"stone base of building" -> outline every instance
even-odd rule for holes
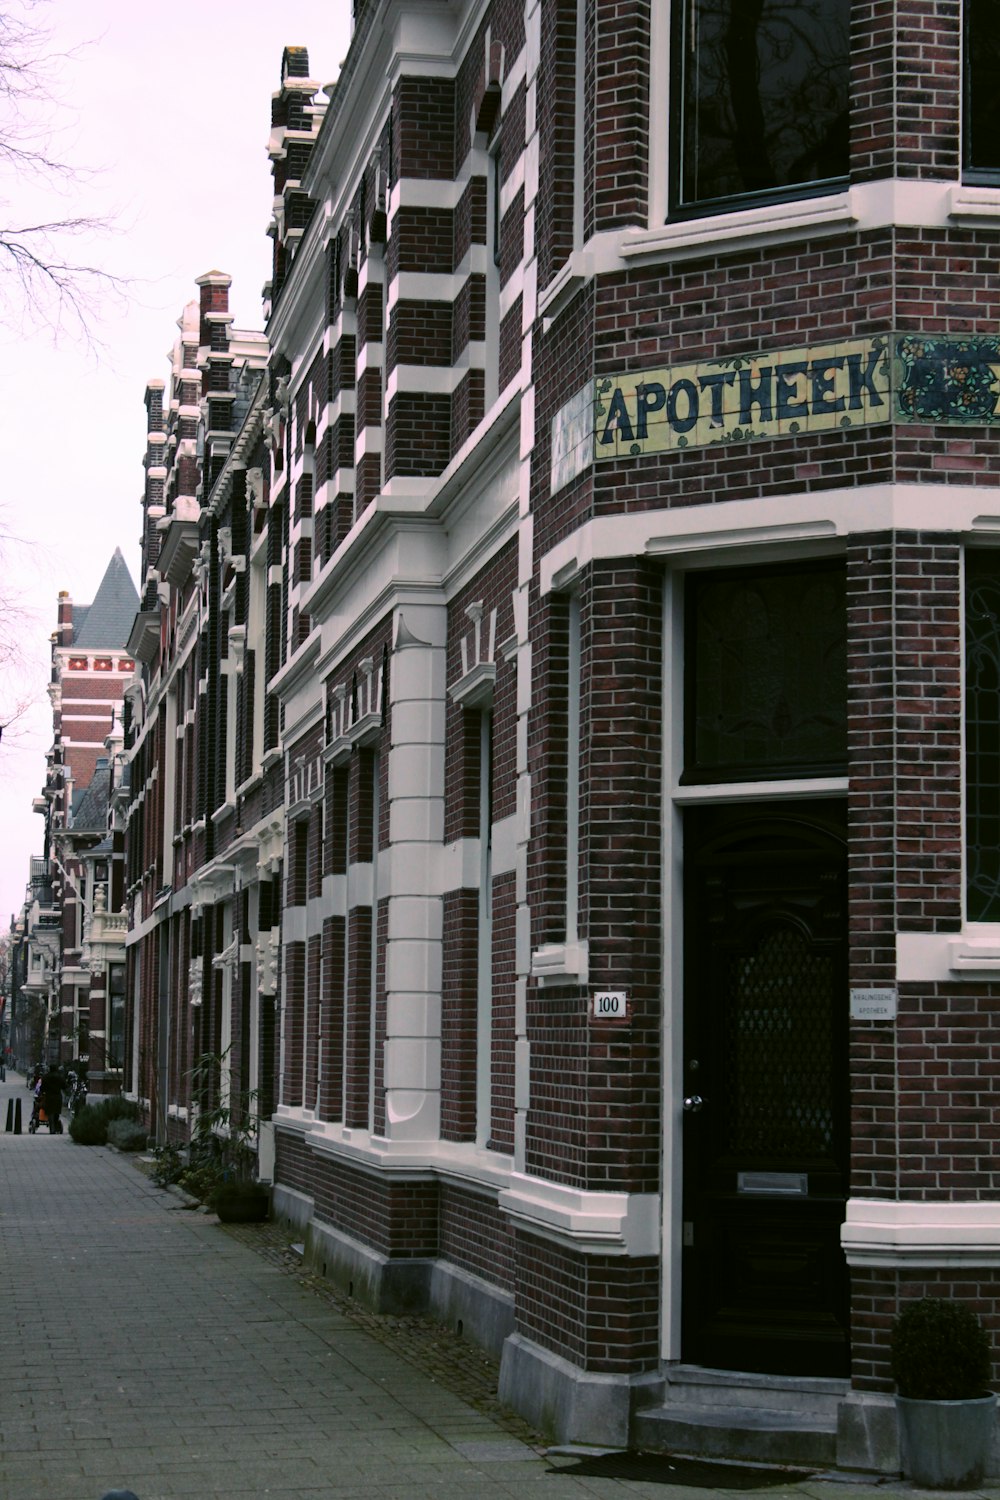
[[[368,1309],[381,1314],[425,1313],[499,1358],[514,1327],[514,1296],[457,1266],[439,1258],[393,1259],[313,1217],[313,1200],[298,1191],[279,1185],[274,1188],[274,1217],[303,1233],[305,1265],[315,1274],[326,1277]]]
[[[622,1450],[629,1447],[631,1410],[646,1385],[658,1383],[658,1377],[589,1373],[516,1333],[512,1333],[504,1343],[498,1392],[500,1400],[558,1443]]]
[[[782,1432],[767,1423],[766,1447],[752,1454],[727,1448],[726,1405],[720,1394],[705,1433],[707,1444],[699,1443],[696,1397],[673,1389],[679,1375],[666,1380],[660,1371],[631,1375],[588,1372],[516,1331],[514,1295],[439,1257],[393,1258],[315,1217],[313,1197],[280,1183],[274,1187],[274,1218],[302,1236],[305,1266],[314,1274],[328,1279],[361,1305],[380,1314],[416,1313],[430,1316],[500,1359],[499,1398],[554,1442],[612,1449],[658,1448],[657,1423],[670,1428],[670,1449],[711,1457],[757,1457],[760,1461],[836,1465],[841,1469],[893,1474],[900,1470],[895,1404],[892,1395],[858,1392],[828,1393],[823,1445],[814,1451],[808,1448],[809,1424],[785,1391],[788,1445],[782,1447]],[[732,1401],[731,1420],[744,1430],[755,1407],[778,1405],[758,1389],[764,1377],[745,1377],[751,1384],[740,1397],[740,1375],[725,1379]],[[701,1379],[723,1381],[719,1372],[703,1372]],[[687,1436],[679,1441],[679,1423]]]
[[[876,1393],[850,1392],[839,1405],[837,1424],[837,1463],[840,1468],[886,1473],[898,1473],[900,1465],[896,1410],[894,1396]]]

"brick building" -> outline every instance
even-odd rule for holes
[[[143,594],[129,641],[139,666],[127,696],[125,733],[130,767],[126,806],[126,878],[129,913],[126,1027],[126,1085],[145,1104],[162,1140],[185,1141],[198,1108],[237,1104],[261,1087],[260,1108],[269,1116],[275,1023],[274,980],[269,951],[257,954],[258,930],[266,951],[271,880],[268,849],[278,841],[281,825],[272,810],[283,785],[274,750],[265,774],[263,760],[265,710],[263,628],[269,545],[261,464],[264,445],[266,341],[261,333],[236,330],[228,306],[230,276],[213,270],[197,278],[198,294],[179,318],[169,380],[150,380],[145,395],[147,421],[142,562]],[[209,1054],[218,1060],[209,1097],[192,1097],[192,1068]]]
[[[1000,1330],[1000,1196],[993,1150],[1000,956],[1000,836],[995,745],[1000,714],[997,249],[1000,209],[992,11],[975,0],[903,0],[891,11],[845,0],[742,6],[723,0],[463,0],[431,5],[361,0],[342,74],[322,95],[302,49],[287,49],[272,114],[274,274],[268,295],[269,374],[247,425],[159,578],[199,551],[206,653],[181,717],[157,719],[166,746],[204,713],[235,762],[216,765],[188,871],[139,859],[132,876],[145,943],[162,901],[207,914],[177,962],[201,956],[201,1034],[233,1037],[236,984],[273,1099],[275,1211],[303,1230],[310,1262],[380,1307],[426,1307],[501,1353],[501,1396],[564,1438],[894,1468],[897,1463],[886,1333],[900,1302],[930,1289],[964,1297]],[[154,1028],[162,958],[136,983],[144,1025]],[[149,664],[175,637],[163,609],[148,623]],[[147,802],[184,781],[139,771]]]
[[[22,919],[28,951],[26,956],[29,990],[46,1008],[42,1044],[49,1061],[90,1060],[98,1090],[104,1067],[104,1000],[113,963],[116,980],[124,973],[123,836],[114,837],[107,817],[115,751],[121,748],[120,719],[124,691],[135,666],[125,647],[139,597],[120,548],[116,548],[92,603],[76,606],[67,591],[59,594],[57,630],[52,634],[52,666],[48,690],[53,716],[53,740],[48,752],[44,790],[33,806],[46,819],[42,860],[32,860],[32,874]],[[111,941],[92,965],[86,937],[96,900]]]

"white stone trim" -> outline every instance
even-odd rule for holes
[[[896,933],[896,957],[897,979],[901,982],[942,982],[965,978],[979,979],[1000,977],[1000,924],[967,923],[960,933]]]
[[[390,221],[401,207],[440,209],[456,209],[468,185],[468,178],[459,177],[452,181],[404,177],[393,184],[388,198],[388,214]]]
[[[446,366],[405,364],[394,365],[386,380],[385,399],[387,404],[400,394],[452,395],[468,373],[468,366],[450,365]]]
[[[515,1172],[509,1187],[500,1192],[499,1205],[516,1226],[580,1251],[615,1255],[658,1256],[660,1252],[659,1214],[659,1194],[602,1193],[575,1189]]]
[[[951,186],[948,197],[948,211],[951,218],[959,221],[967,219],[977,223],[987,218],[1000,221],[1000,188],[960,184]]]
[[[358,382],[364,374],[370,371],[381,373],[384,363],[384,346],[382,341],[368,340],[361,347],[357,354],[356,365],[356,378]]]
[[[849,1266],[892,1266],[939,1268],[980,1266],[985,1267],[1000,1266],[1000,1201],[948,1202],[905,1201],[852,1198],[847,1200],[845,1221],[841,1229],[841,1241]]]
[[[868,486],[719,503],[593,518],[560,542],[540,560],[539,577],[541,594],[565,588],[594,560],[620,557],[706,555],[715,566],[721,554],[732,551],[742,560],[748,547],[775,552],[814,549],[825,542],[835,545],[850,534],[889,530],[944,530],[969,535],[996,535],[1000,530],[1000,515],[982,511],[991,498],[975,486],[947,485],[947,514],[941,509],[945,488],[937,485],[881,484]]]
[[[301,1132],[309,1149],[392,1178],[426,1174],[471,1190],[496,1194],[500,1208],[519,1228],[582,1253],[639,1257],[660,1255],[659,1194],[600,1193],[573,1188],[515,1171],[510,1157],[467,1143],[395,1139],[373,1136],[368,1131],[316,1120],[311,1112],[280,1105],[275,1116],[278,1125]]]
[[[549,944],[534,950],[531,956],[531,974],[543,988],[547,984],[586,984],[588,980],[588,945],[585,940],[558,944]]]
[[[393,308],[398,301],[428,301],[451,305],[468,278],[455,273],[435,272],[401,271],[389,284],[388,308]]]

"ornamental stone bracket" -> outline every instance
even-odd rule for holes
[[[240,961],[240,942],[237,934],[221,952],[212,958],[212,967],[217,970],[228,970],[232,972],[238,968]]]
[[[251,508],[254,515],[261,513],[266,509],[264,498],[263,469],[259,467],[254,467],[246,469],[246,481],[247,493],[251,503]]]
[[[467,607],[465,612],[473,627],[471,634],[462,638],[460,642],[462,672],[460,677],[449,690],[452,700],[467,709],[488,708],[492,702],[496,679],[495,646],[497,609],[490,610],[484,630],[484,606],[480,600]]]
[[[279,949],[279,936],[277,928],[259,934],[256,945],[257,987],[259,994],[273,997],[277,991],[277,984]]]
[[[193,876],[191,880],[192,902],[192,916],[197,915],[204,906],[212,905],[235,894],[235,867],[232,863],[213,865]]]
[[[260,878],[267,878],[283,858],[285,833],[283,812],[273,814],[266,823],[257,829],[256,834],[258,845],[257,871]]]
[[[313,757],[297,756],[289,772],[287,794],[289,819],[299,815],[322,795],[324,783],[322,754]]]
[[[354,718],[348,729],[348,736],[353,745],[366,745],[373,742],[381,732],[383,717],[383,672],[375,673],[375,658],[368,656],[359,663],[360,678],[357,684]]]
[[[354,748],[375,744],[384,726],[385,670],[376,670],[375,657],[369,656],[360,661],[349,693],[346,683],[338,683],[328,690],[325,728],[326,742],[323,759],[328,763],[338,764],[348,759]]]
[[[236,675],[241,675],[245,664],[246,644],[246,625],[238,625],[230,628],[228,634],[229,650],[233,665],[233,670]]]

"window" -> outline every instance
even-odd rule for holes
[[[683,783],[705,783],[844,774],[847,758],[846,574],[840,564],[690,575],[686,587],[686,741]]]
[[[967,903],[967,919],[976,922],[1000,922],[1000,554],[971,552],[966,556],[965,650]]]
[[[502,166],[499,131],[497,132],[487,158],[487,253],[485,297],[486,301],[484,395],[485,410],[489,410],[499,394],[499,340],[500,318],[502,206],[501,201],[502,179]]]
[[[671,207],[676,214],[704,212],[740,200],[780,199],[829,190],[847,177],[849,152],[848,107],[850,0],[674,0],[672,52],[673,145]]]
[[[984,180],[994,181],[1000,170],[1000,91],[997,87],[997,79],[1000,74],[1000,0],[965,0],[964,133],[963,151],[966,178],[975,181],[977,174]]]
[[[478,772],[479,794],[478,825],[480,860],[478,903],[477,1070],[476,1138],[479,1145],[486,1146],[490,1139],[492,1106],[493,978],[492,851],[493,804],[493,713],[486,711],[477,715],[479,728],[479,759]]]
[[[123,1067],[125,1046],[125,965],[113,962],[109,967],[109,979],[106,1064],[108,1069],[119,1070]]]

